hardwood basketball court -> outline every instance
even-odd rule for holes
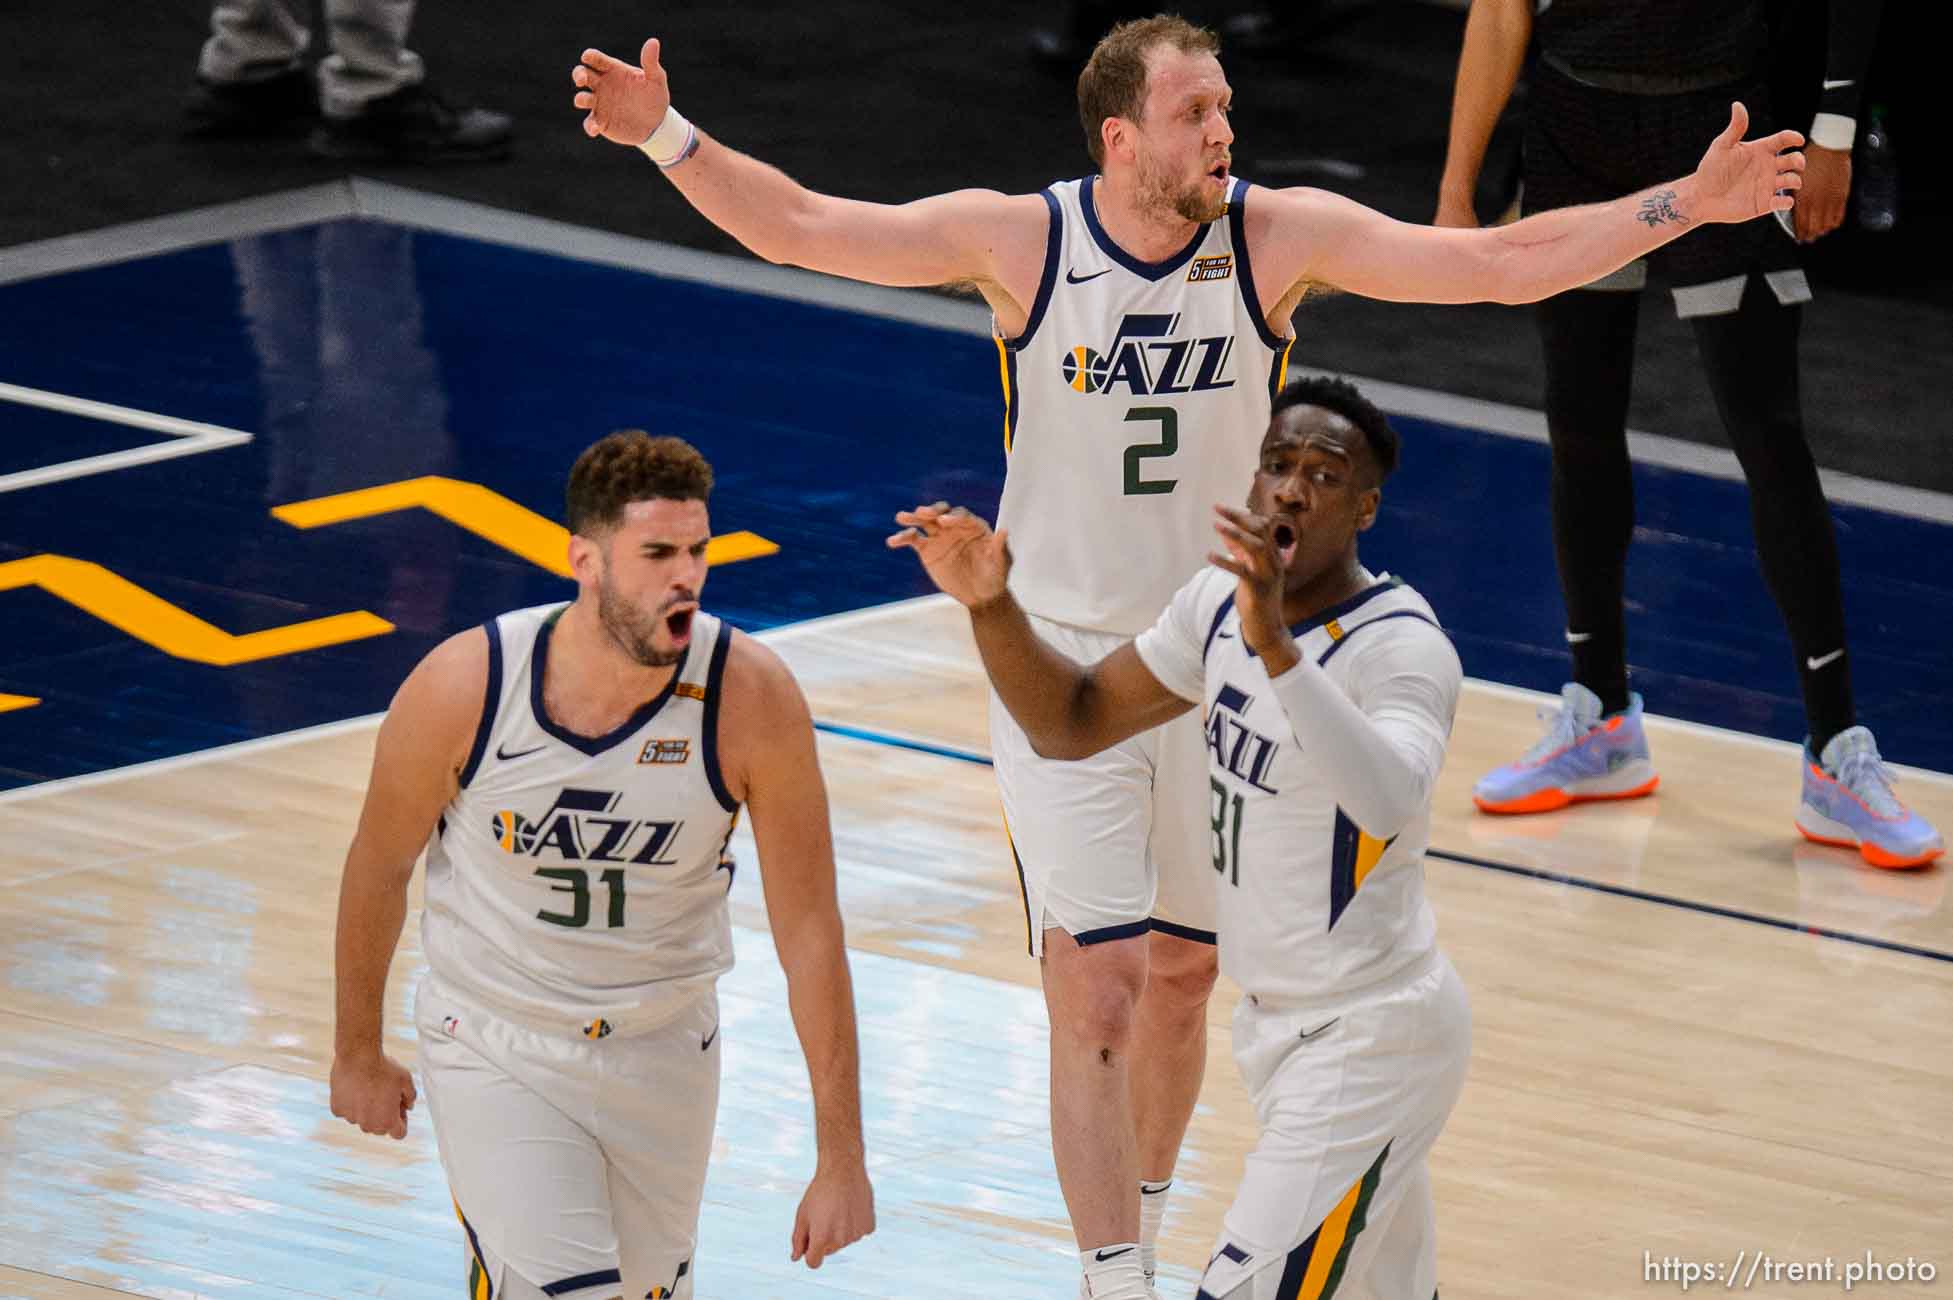
[[[1529,697],[1468,686],[1439,793],[1434,849],[1633,893],[1432,858],[1426,871],[1443,938],[1474,997],[1475,1053],[1466,1093],[1434,1155],[1445,1295],[1637,1294],[1663,1256],[1729,1265],[1744,1251],[1788,1261],[1943,1259],[1953,1182],[1953,1051],[1943,1030],[1953,999],[1953,923],[1944,910],[1945,868],[1881,873],[1792,833],[1797,761],[1790,748],[1676,724],[1650,725],[1664,784],[1657,799],[1511,821],[1479,817],[1466,796],[1477,771],[1524,746],[1536,727]],[[376,722],[372,719],[10,795],[0,805],[0,926],[9,936],[0,1021],[0,1236],[8,1245],[0,1295],[453,1295],[462,1255],[422,1111],[403,1145],[360,1135],[327,1115],[331,928],[339,865],[357,813]],[[786,1229],[812,1154],[804,1081],[765,927],[750,843],[734,891],[740,965],[725,982],[727,1079],[698,1267],[700,1296],[1070,1294],[1073,1264],[1044,1121],[1043,1012],[984,754],[982,683],[960,609],[933,598],[768,633],[799,675],[821,724],[862,733],[822,735],[863,1024],[867,1127],[882,1228],[813,1275],[786,1264]],[[1230,989],[1213,1001],[1210,1067],[1163,1238],[1163,1294],[1190,1294],[1254,1129],[1226,1044]],[[415,913],[388,998],[392,1051],[413,1059],[407,1004],[419,965]],[[1927,817],[1953,824],[1953,780],[1912,775],[1902,790]],[[1879,1287],[1879,1295],[1931,1295],[1917,1283]]]

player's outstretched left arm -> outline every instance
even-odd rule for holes
[[[861,1120],[856,1016],[837,895],[829,809],[807,704],[787,666],[771,650],[742,635],[735,635],[724,680],[720,736],[730,790],[750,811],[771,933],[788,986],[790,1012],[805,1056],[814,1100],[817,1149],[817,1167],[799,1206],[792,1232],[791,1257],[817,1269],[824,1259],[874,1230],[873,1192],[866,1172]]]
[[[1163,686],[1128,641],[1088,669],[1041,640],[1006,587],[1011,563],[1007,537],[965,509],[939,502],[896,514],[901,530],[887,538],[889,548],[913,550],[936,585],[969,609],[973,634],[986,672],[1003,703],[1041,756],[1056,759],[1085,758],[1186,712],[1192,705]]]
[[[1267,264],[1272,284],[1322,283],[1365,296],[1390,301],[1446,303],[1489,301],[1513,304],[1535,301],[1598,279],[1700,225],[1743,222],[1770,212],[1790,209],[1805,166],[1801,134],[1787,129],[1755,141],[1743,141],[1749,118],[1743,104],[1734,103],[1728,127],[1711,143],[1693,174],[1609,202],[1547,211],[1505,226],[1485,229],[1446,229],[1399,222],[1341,196],[1314,189],[1283,190],[1246,209],[1257,271]]]

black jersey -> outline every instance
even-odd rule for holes
[[[1576,78],[1604,83],[1621,80],[1618,89],[1631,90],[1628,78],[1657,78],[1680,90],[1739,81],[1763,69],[1769,44],[1765,0],[1537,0],[1534,39],[1542,57]]]

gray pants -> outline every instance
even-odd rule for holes
[[[322,112],[337,119],[356,116],[370,101],[421,81],[424,69],[418,55],[404,47],[415,0],[324,0],[329,51],[319,66]],[[279,73],[297,64],[312,35],[300,20],[305,0],[216,0],[212,12],[212,34],[201,50],[198,72],[207,82],[234,83]]]

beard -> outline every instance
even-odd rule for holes
[[[641,666],[657,668],[675,665],[685,657],[684,648],[668,650],[660,649],[654,639],[661,619],[654,615],[647,615],[618,596],[606,572],[599,577],[597,611],[600,623],[616,644]]]
[[[1170,212],[1186,221],[1203,224],[1219,219],[1226,211],[1226,186],[1219,196],[1209,197],[1204,190],[1205,176],[1189,184],[1176,184],[1151,155],[1143,152],[1138,157],[1138,192],[1141,209],[1150,212]]]

